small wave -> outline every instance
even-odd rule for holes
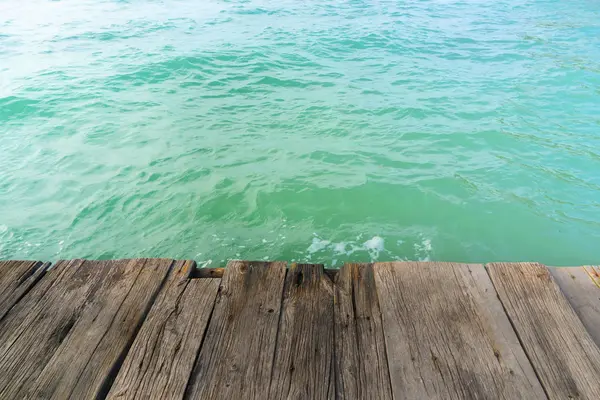
[[[295,88],[306,88],[310,86],[316,86],[327,87],[334,86],[334,84],[330,82],[306,81],[302,81],[290,79],[281,79],[274,77],[267,76],[262,78],[255,83],[258,85],[265,85],[278,87]]]
[[[8,120],[16,118],[23,118],[29,116],[34,115],[40,111],[40,101],[32,99],[14,96],[9,96],[7,97],[0,98],[0,121],[4,120]]]

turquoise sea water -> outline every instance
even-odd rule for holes
[[[0,258],[101,258],[157,256],[212,260],[215,266],[230,258],[297,260],[339,265],[344,261],[407,259],[482,262],[498,260],[535,260],[554,265],[600,263],[600,4],[589,0],[421,1],[238,0],[172,1],[0,1]]]

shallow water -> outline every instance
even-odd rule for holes
[[[597,2],[545,0],[477,1],[213,1],[30,1],[0,1],[0,258],[101,258],[153,256],[211,260],[215,266],[230,258],[295,260],[339,265],[344,261],[407,259],[482,262],[498,260],[536,260],[556,266],[600,262],[600,7]]]

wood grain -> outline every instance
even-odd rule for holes
[[[540,379],[550,399],[600,399],[600,351],[571,306],[557,285],[546,267],[537,263],[494,263],[488,265],[488,271],[501,300]]]
[[[563,293],[575,311],[590,335],[597,345],[600,346],[600,268],[587,266],[585,267],[571,267],[549,268],[550,272]]]
[[[269,398],[274,399],[324,399],[335,398],[334,354],[334,332],[333,285],[329,277],[324,273],[322,265],[293,264],[288,272],[285,283],[283,306],[277,341],[277,345]]]
[[[61,262],[47,273],[45,277],[17,306],[7,317],[7,323],[0,332],[0,367],[4,372],[0,378],[0,398],[91,398],[104,395],[115,371],[130,345],[153,299],[169,270],[173,260],[148,260],[140,259],[99,262],[81,261]]]
[[[391,399],[392,395],[381,315],[376,290],[372,264],[346,264],[337,273],[335,283],[335,348],[336,370],[336,398],[343,399]]]
[[[99,269],[86,268],[79,275],[80,281],[76,283],[72,280],[82,267],[84,260],[74,260],[70,261],[59,261],[44,277],[6,316],[0,328],[0,394],[0,398],[20,398],[27,391],[72,327],[82,306],[80,299],[92,290],[91,283]]]
[[[30,289],[43,276],[50,264],[37,261],[0,261],[0,322],[6,314]]]
[[[190,275],[195,268],[195,263],[188,261],[178,261],[167,282],[153,305],[130,350],[109,393],[108,399],[182,399],[204,335],[220,283],[220,279],[190,279]]]
[[[534,399],[545,398],[544,393],[531,368],[505,316],[482,266],[450,263],[437,263],[398,262],[394,263],[378,263],[374,265],[375,280],[382,316],[391,381],[394,398],[462,399],[469,398],[518,399]]]
[[[281,309],[282,294],[286,272],[286,264],[282,262],[267,263],[263,262],[231,261],[225,270],[213,312],[202,347],[190,379],[187,397],[198,399],[263,399],[267,397],[273,362],[279,318]]]

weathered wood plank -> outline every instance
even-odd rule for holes
[[[392,395],[380,309],[376,291],[372,264],[346,264],[337,273],[335,281],[335,334],[336,384],[336,397],[340,399],[391,399]]]
[[[600,399],[600,351],[560,290],[546,267],[536,263],[493,263],[488,265],[488,272],[503,304],[535,369],[550,398],[555,399],[575,398],[580,399]]]
[[[283,305],[275,355],[275,361],[269,394],[271,399],[325,399],[334,398],[335,393],[334,356],[334,332],[333,285],[329,277],[324,273],[322,265],[311,265],[293,264],[288,272],[285,284]]]
[[[179,261],[152,307],[129,352],[110,391],[108,398],[113,399],[182,399],[209,320],[221,279],[189,279],[195,268],[194,262]]]
[[[0,398],[93,398],[104,395],[120,361],[125,355],[155,295],[171,267],[172,260],[142,260],[96,261],[79,260],[59,262],[7,316],[6,322],[0,329],[0,392]]]
[[[449,263],[436,263],[399,262],[395,263],[378,263],[374,265],[375,279],[382,317],[393,394],[395,398],[452,399],[477,398],[533,399],[546,398],[543,390],[526,358],[506,317],[502,315],[502,308],[481,265],[472,265]]]
[[[598,346],[600,346],[600,268],[587,266],[585,267],[572,267],[548,268],[556,282],[579,317],[590,335]]]
[[[27,292],[43,275],[50,264],[37,261],[0,261],[0,322],[6,314]]]
[[[74,323],[75,316],[79,313],[82,305],[78,299],[91,290],[90,277],[100,269],[86,268],[87,277],[82,274],[79,282],[75,283],[72,279],[83,265],[83,260],[74,260],[70,261],[59,261],[29,293],[9,312],[0,327],[0,398],[18,398],[17,394],[23,394],[23,387],[26,391],[40,373],[47,362],[68,333]],[[63,305],[54,309],[52,305],[61,304]]]
[[[197,399],[263,399],[267,397],[273,362],[278,324],[281,308],[282,294],[286,271],[286,264],[282,262],[265,263],[261,262],[231,261],[225,270],[211,319],[198,358],[191,376],[186,396]]]

